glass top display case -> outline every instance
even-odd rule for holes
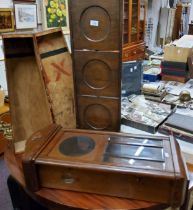
[[[108,163],[118,163],[122,166],[129,167],[135,167],[158,170],[165,170],[165,157],[166,153],[164,153],[164,145],[163,140],[154,139],[142,138],[132,138],[122,137],[118,138],[113,136],[114,137],[110,137],[107,148],[104,155],[104,161]],[[169,155],[168,152],[167,155]]]
[[[129,198],[170,204],[172,206],[179,206],[183,201],[187,182],[186,172],[178,144],[172,136],[165,137],[146,136],[120,133],[73,129],[74,130],[68,130],[56,125],[51,125],[50,127],[34,135],[28,140],[23,160],[23,166],[26,184],[30,190],[35,191],[43,187],[77,191]]]

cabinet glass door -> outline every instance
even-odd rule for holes
[[[129,42],[129,40],[128,35],[129,37],[128,32],[129,28],[128,27],[128,21],[129,17],[128,16],[129,11],[128,4],[129,6],[128,1],[129,0],[124,0],[124,8],[123,19],[124,23],[123,36],[123,44],[125,44]]]
[[[139,21],[138,10],[139,5],[138,4],[138,0],[132,0],[132,8],[131,23],[131,42],[135,42],[138,41],[138,30],[139,26],[138,25]]]
[[[130,167],[134,167],[148,169],[161,170],[165,170],[165,162],[164,151],[163,140],[152,139],[146,138],[134,138],[120,137],[118,138],[114,136],[109,137],[109,141],[105,152],[103,161],[112,164],[117,164],[120,166]]]
[[[139,33],[139,40],[144,40],[145,23],[145,18],[146,14],[145,3],[146,5],[145,1],[140,1],[140,18]]]

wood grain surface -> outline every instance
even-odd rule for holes
[[[74,89],[72,67],[72,62],[70,53],[68,51],[66,43],[64,39],[63,34],[61,29],[49,30],[47,32],[34,34],[35,38],[36,53],[39,61],[39,70],[40,68],[43,75],[44,81],[44,85],[47,90],[47,93],[53,114],[54,122],[61,125],[65,128],[76,128],[76,121],[74,99]]]
[[[25,140],[33,133],[38,130],[52,123],[52,118],[48,101],[43,83],[43,81],[37,66],[33,44],[33,35],[25,34],[16,34],[12,36],[10,35],[5,35],[3,36],[7,77],[8,89],[9,90],[10,108],[13,130],[14,142],[17,142]]]
[[[9,107],[7,104],[6,106],[2,106],[0,110],[0,123],[2,127],[2,124],[7,123],[9,124],[11,120],[10,117],[10,113],[8,112],[9,108]],[[5,133],[2,129],[0,132],[0,154],[1,156],[4,152],[9,140],[7,139],[6,138]]]
[[[45,188],[41,188],[38,192],[34,193],[27,191],[34,199],[37,199],[45,205],[49,206],[49,208],[53,210],[72,209],[101,209],[99,210],[108,209],[118,209],[137,210],[141,209],[146,210],[146,209],[151,210],[163,210],[169,206],[163,204],[157,203],[147,202],[143,201],[126,199],[114,197],[98,195],[94,194],[74,192],[73,191],[57,190]],[[9,144],[5,153],[5,160],[9,169],[11,175],[25,188],[25,184],[21,162],[22,154],[16,155],[14,154],[13,145]]]

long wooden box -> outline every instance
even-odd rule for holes
[[[76,128],[76,123],[74,107],[72,67],[70,55],[66,47],[61,29],[54,29],[43,32],[29,33],[11,33],[3,35],[6,70],[9,94],[11,115],[13,130],[13,140],[19,144],[24,143],[35,132],[54,122],[55,122],[67,128]]]
[[[76,121],[74,99],[74,88],[72,66],[72,61],[71,56],[69,52],[61,29],[56,29],[37,33],[34,34],[34,38],[39,67],[43,75],[44,83],[48,95],[51,108],[53,114],[54,122],[61,125],[66,128],[76,128]]]
[[[101,132],[85,130],[66,130],[54,124],[32,135],[28,141],[26,151],[23,160],[23,168],[27,187],[32,191],[36,191],[43,187],[101,194],[150,201],[164,203],[168,204],[174,207],[180,206],[183,202],[187,184],[186,172],[178,144],[172,137],[163,137],[141,136],[110,132]]]
[[[113,1],[105,0],[92,0],[94,1],[86,0],[71,0],[69,3],[71,30],[72,50],[73,60],[73,67],[75,86],[75,93],[77,112],[77,127],[83,129],[119,131],[120,127],[120,109],[121,87],[121,72],[122,38],[122,18],[123,2],[119,0],[111,0]],[[89,117],[92,125],[88,125],[87,121],[88,121],[86,112],[88,104],[91,111],[90,106],[101,109],[97,117],[96,109],[89,112]],[[109,123],[109,114],[112,115],[113,122]],[[100,115],[102,110],[105,116]]]
[[[28,139],[31,134],[38,130],[43,128],[53,122],[48,100],[42,77],[40,72],[38,66],[35,53],[34,40],[33,34],[4,34],[3,37],[6,69],[8,88],[10,103],[10,107],[12,123],[13,131],[13,138],[14,142],[18,142],[23,141]]]

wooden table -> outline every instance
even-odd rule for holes
[[[0,107],[0,120],[2,120],[6,122],[9,122],[10,124],[10,117],[8,113],[6,116],[4,116],[6,112],[7,113],[9,110],[9,106],[6,104]],[[4,138],[3,134],[4,133],[0,132],[0,155],[3,154],[6,147],[7,143],[8,140]]]
[[[42,188],[41,190],[35,193],[30,192],[26,190],[29,195],[33,198],[39,201],[48,207],[52,210],[66,210],[71,208],[82,209],[99,209],[101,210],[106,209],[113,210],[111,209],[133,210],[137,210],[141,209],[146,210],[146,209],[151,210],[162,210],[168,207],[167,205],[163,204],[134,200],[127,199],[100,195],[84,193],[68,191],[50,189],[46,188]],[[16,155],[15,156],[11,142],[7,148],[4,155],[5,159],[11,175],[22,185],[25,190],[25,184],[24,179],[21,162],[22,154]]]
[[[2,105],[4,106],[0,106],[0,114],[2,114],[9,111],[9,105],[7,104]]]

